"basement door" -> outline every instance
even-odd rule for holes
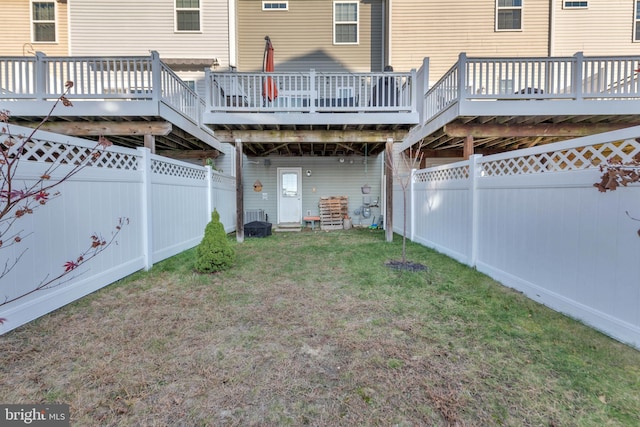
[[[302,189],[301,182],[302,168],[278,168],[278,186],[279,190],[278,201],[278,224],[295,223],[300,224],[302,219]]]

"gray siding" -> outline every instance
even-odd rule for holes
[[[237,0],[238,40],[238,71],[249,72],[261,71],[265,44],[264,37],[269,34],[275,49],[275,71],[296,71],[314,69],[320,71],[351,71],[358,72],[381,71],[383,67],[382,59],[383,49],[383,0],[364,0],[359,2],[359,43],[355,45],[333,45],[333,0],[289,0],[289,11],[262,11],[262,2],[258,0]]]
[[[344,157],[346,162],[340,163],[338,157],[268,157],[271,162],[271,166],[264,166],[264,158],[250,158],[251,161],[259,161],[259,164],[244,163],[243,173],[244,209],[263,209],[267,213],[269,222],[276,224],[277,220],[277,167],[302,167],[302,189],[303,193],[302,206],[303,217],[310,211],[312,215],[319,215],[318,205],[321,197],[326,196],[347,196],[349,200],[349,213],[355,226],[360,224],[360,218],[354,214],[354,210],[362,205],[363,199],[361,187],[367,183],[371,188],[370,198],[381,200],[382,160],[382,155],[375,157],[368,157],[366,172],[362,156],[352,156]],[[253,185],[257,179],[263,184],[262,192],[254,192]],[[372,208],[372,215],[379,217],[381,208]],[[373,218],[363,219],[363,225],[370,225]],[[307,168],[313,172],[311,178],[304,175]],[[268,199],[262,200],[262,193],[267,193]],[[353,163],[348,162],[353,159]]]
[[[201,33],[178,33],[174,31],[174,8],[175,0],[111,0],[107,1],[85,0],[73,0],[70,4],[71,41],[70,46],[71,56],[97,56],[148,55],[151,50],[159,51],[161,58],[219,59],[222,70],[229,65],[228,0],[201,0],[202,8]]]
[[[221,153],[214,161],[214,165],[217,170],[222,173],[226,175],[235,176],[235,153],[236,151],[235,146],[227,143],[223,143],[222,146]]]

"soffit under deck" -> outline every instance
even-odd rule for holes
[[[263,125],[259,126],[251,125],[237,125],[231,126],[222,124],[213,127],[215,137],[222,142],[233,144],[238,140],[242,141],[244,154],[254,157],[259,157],[272,155],[287,156],[322,156],[377,155],[384,151],[387,140],[391,138],[395,141],[401,141],[410,129],[409,125]]]
[[[473,136],[473,154],[480,154],[487,155],[532,147],[629,127],[640,125],[640,115],[632,115],[552,116],[471,116],[459,117],[434,131],[414,144],[414,149],[422,144],[422,149],[427,157],[463,157],[464,147],[467,135]]]

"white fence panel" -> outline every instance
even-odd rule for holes
[[[471,204],[469,169],[467,162],[462,162],[433,168],[429,170],[415,172],[414,177],[414,190],[413,194],[414,216],[413,224],[415,241],[438,250],[463,263],[470,263],[471,232],[471,217],[472,213]]]
[[[153,261],[155,263],[195,246],[200,243],[206,224],[207,194],[206,168],[187,163],[152,155],[151,160],[152,211]]]
[[[22,217],[14,225],[13,232],[21,230],[22,242],[12,245],[6,242],[0,250],[0,271],[16,263],[0,280],[0,318],[8,319],[0,327],[0,335],[67,304],[143,268],[150,268],[151,264],[199,244],[210,217],[210,197],[221,199],[217,206],[228,232],[233,231],[235,215],[235,178],[220,176],[215,187],[207,178],[210,169],[149,154],[147,149],[134,150],[120,147],[109,147],[99,158],[56,188],[62,195],[53,198],[45,205]],[[64,176],[74,162],[91,153],[95,143],[39,130],[26,147],[27,151],[19,165],[12,183],[15,190],[34,182],[47,171],[54,181]],[[97,235],[108,241],[116,230],[120,217],[128,220],[112,245],[49,288],[30,293],[33,289],[62,273],[66,262],[74,260],[91,245],[91,235]],[[29,135],[32,129],[10,126],[11,135]],[[71,164],[62,164],[50,173],[50,166],[64,158]],[[8,134],[3,130],[0,136],[4,141]]]
[[[640,217],[640,185],[635,184],[602,194],[592,185],[601,178],[598,166],[609,158],[627,161],[640,153],[640,127],[628,129],[486,157],[475,156],[469,161],[419,171],[414,174],[413,206],[415,214],[413,240],[436,249],[489,275],[505,285],[522,291],[530,298],[584,322],[621,341],[640,348],[640,240],[637,233],[640,223],[628,216]]]
[[[9,273],[0,279],[1,302],[9,301],[27,293],[62,273],[66,262],[75,261],[80,254],[91,246],[91,236],[95,234],[109,241],[121,217],[129,218],[129,223],[116,238],[116,242],[95,258],[82,265],[49,289],[38,291],[0,307],[0,316],[7,319],[0,331],[5,332],[43,315],[144,267],[141,243],[137,236],[141,227],[140,208],[140,179],[135,151],[113,147],[96,161],[94,166],[87,167],[59,186],[60,195],[14,223],[12,231],[23,230],[21,243],[3,247],[0,252],[2,263],[17,261]],[[88,153],[94,146],[78,139],[39,131],[27,147],[26,157],[37,158],[41,161],[21,162],[12,181],[15,190],[36,181],[52,165],[51,158],[68,158],[69,153]],[[71,165],[60,165],[51,175],[53,180],[58,179],[71,169]],[[28,129],[11,126],[12,134],[28,134]]]
[[[411,199],[411,194],[409,189],[407,187],[406,204],[406,214],[405,212],[405,208],[403,200],[403,187],[397,183],[397,179],[394,180],[392,205],[393,219],[392,224],[394,232],[401,235],[405,232],[404,223],[404,219],[406,215],[406,234],[408,238],[412,233],[411,226],[412,222]]]
[[[212,170],[211,175],[211,195],[212,205],[211,210],[216,209],[220,215],[220,221],[223,225],[227,233],[235,230],[236,218],[236,182],[235,177],[226,176]]]

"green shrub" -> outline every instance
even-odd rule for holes
[[[195,266],[196,270],[202,273],[211,273],[221,271],[229,268],[233,265],[235,258],[235,252],[228,239],[223,226],[219,218],[219,213],[214,209],[211,216],[211,220],[206,226],[204,236],[196,251],[196,261]]]

